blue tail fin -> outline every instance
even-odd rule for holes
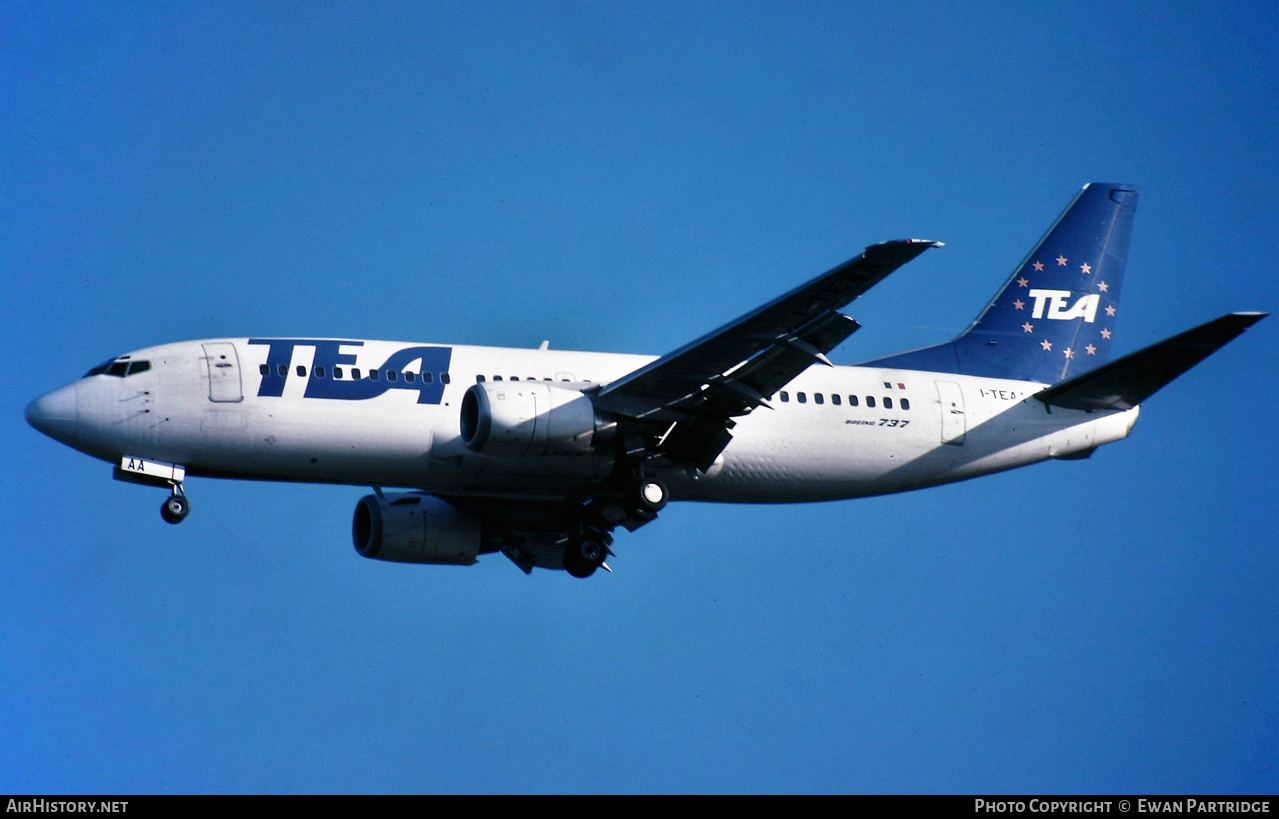
[[[862,365],[929,370],[1054,384],[1088,371],[1108,361],[1137,196],[1135,186],[1091,182],[1078,194],[971,326],[951,342],[870,362]]]

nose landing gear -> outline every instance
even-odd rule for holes
[[[182,492],[181,484],[173,484],[174,494],[165,500],[161,508],[161,516],[165,522],[175,525],[182,522],[188,515],[190,511],[190,503]]]
[[[118,480],[143,485],[170,489],[171,493],[161,508],[161,515],[164,521],[170,524],[177,524],[186,518],[190,511],[190,505],[184,493],[183,482],[186,473],[185,466],[133,456],[123,456],[113,472],[113,477]]]

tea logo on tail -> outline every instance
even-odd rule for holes
[[[1100,294],[1085,295],[1067,310],[1067,299],[1073,294],[1069,290],[1059,290],[1031,289],[1028,294],[1034,301],[1031,316],[1037,319],[1044,318],[1044,305],[1048,304],[1047,318],[1051,320],[1066,320],[1081,318],[1088,323],[1094,323],[1100,300]]]

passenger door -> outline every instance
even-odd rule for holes
[[[218,403],[237,403],[243,400],[240,370],[235,345],[227,342],[217,342],[202,345],[205,353],[206,371],[209,383],[209,400]]]
[[[936,381],[936,385],[938,392],[941,417],[941,443],[963,446],[966,434],[966,416],[961,389],[959,383],[946,381]]]

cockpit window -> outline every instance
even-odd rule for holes
[[[130,361],[130,356],[122,356],[100,364],[89,371],[83,377],[89,377],[99,375],[105,375],[123,378],[138,373],[144,372],[151,369],[151,362],[147,360],[137,361]]]

